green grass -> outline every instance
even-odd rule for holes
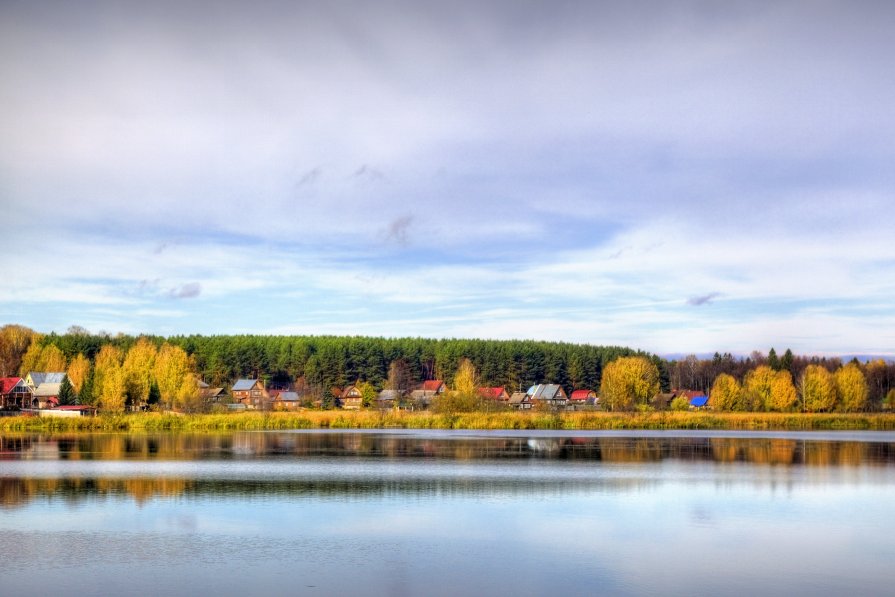
[[[317,429],[468,429],[491,430],[507,429],[538,430],[564,429],[571,430],[649,430],[683,429],[694,430],[895,430],[895,414],[836,414],[669,412],[634,413],[579,412],[559,413],[527,412],[480,412],[445,414],[427,412],[387,411],[308,411],[293,413],[260,413],[256,412],[200,415],[185,415],[170,413],[141,413],[72,418],[36,417],[0,417],[0,432],[91,431],[215,431]]]

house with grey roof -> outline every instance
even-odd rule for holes
[[[297,409],[300,405],[300,398],[298,393],[294,391],[280,391],[272,402],[276,410],[292,410]]]
[[[568,397],[563,388],[557,384],[538,384],[530,387],[527,393],[532,403],[543,406],[553,408],[558,408],[565,407],[568,403]]]
[[[527,393],[523,392],[515,392],[510,397],[508,403],[511,408],[522,410],[531,409],[532,403]]]
[[[232,385],[231,392],[235,403],[244,404],[247,408],[258,409],[263,408],[270,398],[270,397],[262,381],[258,379],[239,379]]]
[[[27,374],[25,378],[25,382],[32,390],[36,390],[42,383],[50,383],[61,384],[64,380],[66,376],[66,372],[36,372],[32,371]]]
[[[66,373],[62,372],[29,372],[24,379],[25,383],[31,390],[32,397],[30,407],[39,409],[50,408],[58,405],[58,400],[61,386],[66,377]]]

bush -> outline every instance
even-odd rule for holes
[[[670,405],[671,410],[678,411],[684,411],[689,410],[690,406],[690,401],[686,396],[682,395],[673,399]]]

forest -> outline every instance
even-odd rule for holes
[[[879,410],[895,391],[895,363],[879,360],[845,363],[837,358],[795,355],[788,349],[779,357],[775,350],[738,357],[725,352],[704,360],[692,355],[673,361],[627,347],[521,340],[447,339],[322,336],[198,335],[168,337],[95,334],[75,325],[63,334],[41,334],[23,326],[12,324],[0,327],[0,377],[36,371],[66,371],[82,403],[161,403],[170,405],[195,400],[195,377],[212,386],[229,387],[237,378],[260,378],[271,384],[302,386],[324,395],[332,388],[363,381],[378,389],[393,385],[395,366],[399,364],[405,389],[428,379],[442,379],[451,387],[460,364],[466,360],[474,365],[479,386],[504,386],[510,393],[538,383],[559,383],[569,393],[576,388],[601,389],[605,367],[621,357],[637,356],[647,361],[658,392],[684,388],[718,395],[712,401],[726,410],[792,410],[818,392],[817,411],[834,410],[841,398],[827,405],[827,386],[836,387],[836,377],[865,389],[844,410]],[[99,400],[105,391],[107,400]]]

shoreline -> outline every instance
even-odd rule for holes
[[[297,412],[201,414],[155,413],[136,413],[69,418],[21,416],[0,418],[0,433],[37,432],[212,432],[219,431],[315,429],[421,429],[512,430],[692,430],[795,431],[895,431],[895,413],[822,413],[818,414],[778,413],[653,412],[645,413],[579,412],[567,413],[525,412],[491,412],[445,413],[394,411],[307,411]]]

